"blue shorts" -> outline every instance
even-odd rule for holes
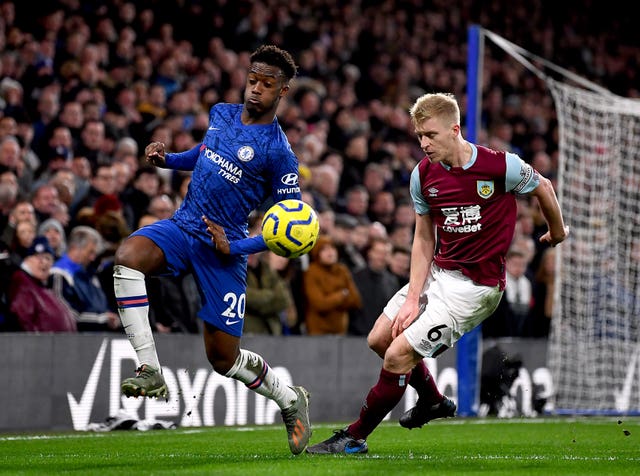
[[[131,236],[143,236],[153,241],[164,253],[169,274],[175,276],[192,272],[201,296],[202,308],[198,314],[200,318],[226,333],[238,337],[242,335],[246,297],[246,267],[247,259],[245,255],[229,256],[221,256],[216,253],[211,245],[186,232],[171,220],[167,219],[156,222],[135,231]]]

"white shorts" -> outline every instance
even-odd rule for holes
[[[455,344],[461,336],[475,327],[494,312],[499,303],[503,293],[498,286],[492,287],[477,284],[459,271],[444,270],[432,264],[431,271],[419,300],[420,306],[418,317],[403,333],[416,352],[424,357],[435,357]],[[408,283],[390,299],[382,312],[392,321],[407,298]]]

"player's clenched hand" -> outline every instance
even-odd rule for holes
[[[204,222],[207,226],[207,230],[212,237],[212,242],[216,250],[220,253],[226,255],[230,255],[230,245],[225,232],[223,228],[219,225],[211,221],[207,217],[203,216],[202,218]]]
[[[155,166],[162,167],[165,165],[165,144],[160,142],[153,142],[146,146],[145,151],[145,155],[147,162]]]
[[[562,235],[558,236],[552,236],[550,230],[540,237],[539,241],[542,243],[547,243],[554,247],[566,239],[569,235],[569,226],[564,226]]]

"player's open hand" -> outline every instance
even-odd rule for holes
[[[218,252],[224,255],[230,255],[230,245],[225,232],[223,228],[219,225],[211,221],[207,217],[203,216],[202,218],[204,222],[207,226],[207,231],[210,233],[214,247]]]
[[[145,155],[147,162],[155,166],[160,167],[164,167],[166,163],[165,160],[165,144],[161,142],[153,142],[146,146],[145,151]]]
[[[412,322],[416,319],[417,315],[418,308],[417,303],[409,302],[405,301],[405,302],[398,312],[392,323],[392,338],[394,339],[403,332],[406,328],[410,326]]]

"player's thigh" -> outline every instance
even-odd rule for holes
[[[233,336],[241,337],[246,305],[246,256],[219,256],[208,243],[197,242],[192,244],[193,248],[192,252],[193,256],[192,261],[194,276],[200,290],[202,301],[202,307],[199,313],[199,317],[213,326]]]
[[[434,278],[430,283],[426,294],[427,304],[424,310],[409,328],[404,331],[407,340],[419,354],[428,357],[435,357],[454,345],[461,336],[478,325],[494,311],[500,300],[502,294],[498,287],[480,286],[457,272],[434,269]]]
[[[149,258],[146,257],[147,253],[139,246],[134,247],[125,254],[130,255],[135,255],[130,257],[128,261],[143,261],[146,259],[152,259],[153,264],[146,267],[144,270],[152,273],[163,273],[167,271],[171,274],[177,276],[183,273],[189,269],[190,257],[189,249],[191,249],[190,242],[193,239],[171,220],[161,220],[137,230],[127,239],[127,242],[142,242],[139,237],[143,237],[152,242],[161,253],[162,259],[158,260],[159,255],[156,252],[155,257]]]

